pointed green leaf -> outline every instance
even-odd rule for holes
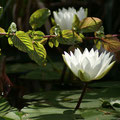
[[[81,43],[82,41],[81,35],[80,37],[76,32],[75,32],[71,30],[64,30],[60,33],[63,35],[59,35],[57,38],[57,40],[60,42],[58,43],[71,45],[78,43]]]
[[[92,17],[88,17],[84,19],[80,22],[80,28],[81,32],[85,33],[90,32],[94,32],[98,30],[101,26],[102,25],[102,21],[98,18]]]
[[[33,50],[34,50],[32,43],[32,41],[30,37],[29,38],[28,34],[22,31],[17,31],[16,34],[17,35],[11,36],[11,39],[15,47],[24,52],[28,52],[27,53]]]
[[[80,21],[77,15],[75,14],[73,19],[72,28],[72,29],[76,31],[77,30],[79,29]]]
[[[56,25],[55,21],[53,17],[51,17],[52,26],[53,24],[55,26]]]
[[[37,42],[34,42],[33,44],[34,50],[33,50],[28,53],[31,59],[33,60],[40,65],[45,62],[46,57],[46,53],[47,54],[45,49],[43,45]]]
[[[34,12],[30,17],[30,18],[29,22],[31,26],[33,29],[40,28],[45,22],[49,16],[50,14],[50,10],[46,8],[42,9],[40,9]]]

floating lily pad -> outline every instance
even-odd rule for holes
[[[39,120],[85,120],[97,120],[95,119],[106,120],[116,119],[120,118],[119,112],[115,110],[110,108],[104,108],[100,106],[102,105],[101,98],[105,98],[107,100],[118,98],[118,94],[115,94],[113,97],[108,94],[111,91],[112,87],[112,86],[109,88],[105,88],[101,89],[91,88],[88,89],[86,94],[82,102],[81,107],[81,108],[74,113],[73,112],[78,100],[81,93],[81,90],[61,91],[56,91],[42,92],[25,95],[24,98],[25,99],[27,100],[29,105],[28,106],[23,108],[22,111],[23,112],[27,115],[26,118],[32,120],[32,119]],[[114,89],[113,92],[115,92]]]

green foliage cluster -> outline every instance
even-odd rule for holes
[[[87,38],[83,35],[86,33],[89,33],[94,32],[95,34],[94,43],[95,43],[97,48],[100,49],[101,45],[107,50],[112,52],[116,52],[119,51],[120,47],[120,44],[116,37],[108,36],[109,35],[105,36],[104,33],[104,29],[102,25],[102,21],[98,18],[92,17],[88,17],[79,22],[79,20],[76,14],[74,17],[74,18],[72,26],[72,30],[61,30],[59,26],[55,24],[54,25],[51,29],[50,31],[50,35],[46,35],[41,31],[38,30],[41,26],[45,24],[45,22],[51,14],[49,9],[45,8],[44,9],[40,9],[34,12],[30,17],[29,22],[32,28],[32,30],[30,30],[27,32],[17,30],[17,28],[16,24],[12,22],[7,32],[2,28],[0,28],[0,30],[1,36],[5,36],[8,37],[8,42],[12,47],[13,45],[21,51],[26,52],[32,60],[33,60],[38,64],[40,65],[45,63],[47,54],[46,50],[44,46],[47,42],[51,49],[53,46],[58,47],[60,43],[61,44],[72,45],[77,45],[83,42]],[[1,9],[1,14],[2,12],[2,7]]]
[[[31,16],[29,22],[32,28],[32,30],[30,30],[27,32],[17,30],[17,28],[16,24],[12,22],[7,32],[2,28],[0,28],[0,32],[2,35],[0,36],[4,36],[8,37],[8,42],[12,47],[13,45],[21,51],[26,52],[30,57],[33,60],[40,65],[43,64],[46,60],[47,53],[45,47],[43,46],[47,43],[52,48],[53,46],[58,47],[60,43],[61,44],[74,45],[82,43],[85,37],[84,38],[84,33],[95,32],[101,28],[102,22],[99,18],[89,17],[88,17],[81,21],[80,22],[75,14],[75,16],[73,21],[73,25],[72,30],[61,30],[59,26],[57,25],[53,26],[50,31],[50,35],[45,35],[42,31],[36,30],[39,28],[43,25],[50,15],[51,14],[49,9],[45,8],[46,9],[40,9],[34,12]]]

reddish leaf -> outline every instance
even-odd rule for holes
[[[116,37],[111,36],[113,35],[105,35],[105,37],[101,39],[103,40],[102,43],[102,44],[105,50],[106,49],[108,51],[112,52],[116,52],[120,51],[120,42],[118,38]]]

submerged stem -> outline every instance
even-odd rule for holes
[[[74,110],[74,112],[78,109],[79,109],[81,103],[84,95],[86,91],[87,87],[88,84],[86,82],[85,84],[82,91],[81,95],[77,104]]]

